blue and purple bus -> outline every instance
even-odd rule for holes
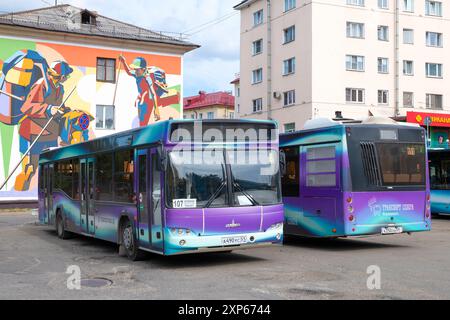
[[[366,235],[407,233],[431,230],[430,203],[425,136],[425,131],[417,126],[397,123],[393,120],[373,117],[363,121],[334,121],[330,119],[317,119],[308,121],[302,131],[280,135],[280,146],[286,160],[286,167],[283,171],[282,181],[283,201],[285,208],[285,235],[295,235],[309,237],[324,237],[329,238]]]
[[[41,223],[54,226],[59,237],[65,239],[73,233],[105,240],[119,244],[119,251],[133,260],[139,259],[144,251],[167,255],[213,251],[227,251],[265,246],[282,243],[284,215],[281,194],[281,180],[279,169],[278,129],[275,122],[251,120],[205,120],[201,121],[167,120],[148,126],[66,147],[44,150],[41,154],[39,164],[39,218]]]
[[[431,199],[431,212],[435,215],[450,215],[450,150],[446,149],[433,149],[428,150],[430,177]]]

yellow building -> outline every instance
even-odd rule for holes
[[[235,98],[230,92],[223,92],[207,93],[201,90],[198,95],[184,98],[184,119],[233,119],[235,114]]]

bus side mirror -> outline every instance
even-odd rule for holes
[[[286,169],[286,156],[284,151],[282,150],[281,149],[279,154],[280,162],[280,171],[282,176],[284,176],[285,175],[287,170]]]
[[[159,160],[158,165],[159,163],[159,171],[165,171],[167,168],[168,159],[167,158],[167,154],[166,150],[164,150],[162,146],[159,146],[157,149]]]

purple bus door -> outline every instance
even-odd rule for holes
[[[148,149],[137,150],[137,170],[134,171],[138,175],[136,179],[137,183],[137,195],[138,217],[138,236],[139,242],[141,247],[151,248],[151,234],[149,231],[149,207],[148,186],[149,170]]]
[[[96,160],[91,158],[89,159],[80,159],[80,175],[81,201],[80,218],[81,224],[80,228],[82,232],[86,233],[95,234],[95,209],[94,205],[95,195],[95,187],[94,180],[95,166],[94,161]]]
[[[43,174],[44,184],[44,223],[49,224],[53,223],[52,222],[53,210],[53,182],[54,170],[54,166],[55,165],[51,164],[50,165],[46,165],[42,168],[44,168]]]
[[[152,250],[162,252],[164,249],[162,210],[163,201],[162,174],[161,168],[160,157],[158,152],[158,148],[152,148],[150,151],[150,183],[149,185],[150,187],[148,191],[151,208],[151,217],[150,221],[151,225],[149,229],[151,230],[151,240]]]

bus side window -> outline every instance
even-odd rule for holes
[[[161,208],[161,183],[160,159],[158,153],[152,153],[152,172],[151,176],[152,182],[152,205],[153,211],[152,209],[153,219],[153,225],[162,225]]]
[[[300,185],[299,181],[300,181],[299,147],[293,147],[291,148],[284,148],[282,149],[285,155],[286,162],[286,166],[284,174],[282,177],[282,193],[283,197],[300,197]]]

